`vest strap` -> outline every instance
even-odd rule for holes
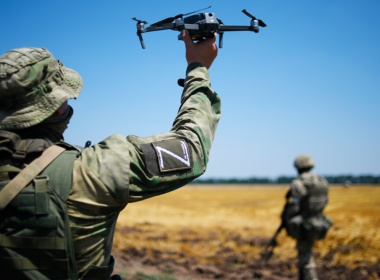
[[[19,145],[21,141],[21,138],[16,134],[8,131],[2,130],[0,130],[0,138],[5,140],[9,140],[11,143],[14,150],[16,150]]]
[[[0,247],[14,248],[31,249],[55,250],[66,250],[66,238],[50,237],[27,237],[11,236],[7,236],[3,234],[0,234]]]
[[[42,175],[38,176],[33,180],[35,185],[35,198],[36,204],[35,202],[36,208],[36,215],[45,215],[49,213],[48,208],[48,202],[47,187],[47,183],[49,179],[50,178],[46,175]]]
[[[60,146],[53,145],[43,152],[43,153],[40,157],[36,159],[24,169],[10,182],[0,191],[0,211],[2,211],[17,195],[21,190],[25,187],[43,170],[56,158],[66,150]]]
[[[68,270],[68,259],[35,259],[32,261],[26,258],[0,258],[0,269],[9,270]]]
[[[12,166],[8,165],[9,166],[0,166],[0,173],[7,172],[16,172],[18,173],[22,171],[22,169]]]

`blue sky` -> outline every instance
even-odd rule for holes
[[[136,24],[130,18],[135,17],[152,23],[177,14],[190,12],[211,5],[209,12],[213,12],[226,24],[249,24],[250,20],[240,10],[245,9],[269,25],[257,34],[250,32],[237,32],[224,34],[224,46],[209,71],[213,89],[222,97],[222,115],[212,150],[208,169],[203,177],[236,177],[294,175],[293,160],[299,153],[308,153],[315,157],[316,165],[315,171],[324,174],[380,174],[380,107],[380,2],[376,0],[285,1],[281,0],[253,1],[96,1],[0,1],[2,34],[0,53],[23,46],[45,47],[67,66],[79,72],[84,80],[84,87],[79,99],[69,102],[75,112],[65,136],[67,142],[82,145],[88,140],[96,143],[112,134],[147,136],[169,131],[179,106],[181,89],[175,81],[185,76],[186,64],[183,42],[177,40],[177,32],[167,31],[144,34],[146,49],[142,50],[136,34]]]

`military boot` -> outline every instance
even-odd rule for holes
[[[316,264],[314,260],[314,257],[311,257],[306,265],[302,267],[299,267],[299,279],[302,280],[319,280],[316,270]]]
[[[299,271],[299,280],[319,280],[319,279],[315,270],[315,269],[306,268],[306,267],[304,268],[300,268]]]

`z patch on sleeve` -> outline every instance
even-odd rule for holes
[[[191,169],[191,165],[192,165],[187,144],[184,140],[167,140],[163,141],[157,142],[152,143],[152,144],[156,151],[158,159],[159,167],[161,172],[168,172],[178,170],[187,170]]]
[[[147,144],[142,144],[141,147],[144,153],[147,167],[149,172],[153,175],[159,175],[159,173],[178,171],[182,171],[191,170],[193,164],[190,150],[185,140],[179,139],[174,139],[172,140],[167,140],[155,142]]]

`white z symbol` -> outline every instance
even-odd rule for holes
[[[160,164],[162,169],[164,169],[164,164],[163,160],[162,153],[163,152],[177,159],[185,164],[190,167],[190,160],[188,154],[186,145],[181,140],[181,145],[183,150],[185,159],[184,159],[181,157],[168,150],[158,146],[156,146],[156,148],[159,154],[160,160]]]

